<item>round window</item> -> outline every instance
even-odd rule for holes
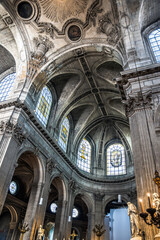
[[[75,208],[73,208],[72,215],[73,218],[76,218],[79,214],[78,210]]]
[[[50,205],[50,209],[52,213],[56,213],[57,209],[57,204],[53,203]]]
[[[18,187],[16,182],[14,181],[13,180],[10,184],[9,188],[9,192],[13,195],[15,195],[17,192]]]
[[[75,25],[73,25],[69,27],[68,32],[68,38],[72,41],[78,41],[81,37],[82,33],[81,35],[81,30],[79,26]]]
[[[31,4],[27,1],[23,1],[19,3],[17,7],[17,9],[18,13],[21,18],[28,19],[32,17],[33,13],[33,8]]]

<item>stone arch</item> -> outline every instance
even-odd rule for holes
[[[75,197],[79,194],[80,194],[82,199],[85,203],[87,205],[88,211],[89,212],[93,212],[95,207],[94,204],[94,202],[91,196],[92,195],[90,195],[87,193],[83,191],[79,191],[81,192],[77,192],[75,196]]]
[[[105,214],[105,209],[108,203],[112,201],[113,200],[117,199],[118,198],[118,194],[116,195],[114,195],[108,198],[108,196],[106,195],[103,200],[103,204],[102,202],[103,206],[102,204],[103,211]],[[126,195],[122,194],[121,197],[123,201],[127,203],[129,201],[129,197]]]
[[[18,216],[17,212],[14,207],[8,204],[5,204],[5,206],[9,211],[11,215],[10,229],[15,229],[18,222]]]

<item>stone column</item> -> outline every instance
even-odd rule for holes
[[[47,163],[45,177],[45,182],[42,186],[42,189],[40,197],[39,202],[37,209],[37,214],[35,227],[34,236],[35,238],[36,234],[36,233],[40,225],[42,225],[43,226],[46,213],[46,209],[48,201],[48,199],[50,191],[50,185],[51,175],[53,172],[55,168],[56,171],[55,165],[50,158],[49,160],[48,158]]]
[[[138,202],[140,213],[142,210],[138,199],[142,199],[144,208],[145,209],[149,208],[147,196],[145,195],[149,192],[151,194],[158,191],[157,187],[153,181],[156,167],[159,171],[159,162],[158,164],[159,159],[158,157],[159,153],[155,131],[153,120],[151,104],[151,98],[150,94],[143,94],[143,98],[141,94],[136,94],[129,97],[126,103],[127,105],[127,110],[129,117],[130,126],[134,160],[135,174]],[[155,232],[155,228],[147,226],[142,219],[141,224],[141,229],[145,231],[146,240],[150,240],[154,238]]]
[[[8,191],[9,186],[13,176],[16,166],[17,158],[17,154],[22,143],[24,139],[21,130],[18,126],[13,124],[9,122],[1,122],[0,125],[0,140],[1,138],[0,145],[0,176],[1,180],[0,189],[0,214],[1,214]]]
[[[65,235],[65,239],[69,239],[71,234],[72,222],[72,214],[74,203],[75,198],[76,194],[76,190],[78,190],[78,186],[72,179],[69,181],[68,194],[68,205],[66,219]]]
[[[87,236],[87,240],[95,239],[94,238],[94,234],[93,230],[95,226],[95,213],[94,212],[90,212],[89,214],[88,212],[88,227]]]
[[[38,214],[38,209],[41,193],[43,185],[42,181],[41,183],[40,181],[37,185],[37,183],[33,183],[28,204],[24,220],[24,223],[28,223],[29,231],[27,231],[24,235],[23,240],[32,240],[35,232],[36,222]]]

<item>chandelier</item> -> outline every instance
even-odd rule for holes
[[[159,239],[160,237],[160,195],[157,193],[153,193],[152,196],[152,202],[151,199],[150,193],[147,194],[148,200],[149,208],[146,209],[146,211],[144,210],[143,203],[142,199],[140,199],[140,203],[142,212],[141,211],[140,216],[144,221],[147,225],[155,225],[158,229],[159,230],[158,234],[154,237]],[[153,180],[158,187],[159,194],[160,192],[160,177],[158,172],[156,169],[155,174],[155,178],[154,176]]]

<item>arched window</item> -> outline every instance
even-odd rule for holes
[[[0,82],[0,102],[6,100],[12,87],[16,77],[16,73],[11,73],[13,74],[10,74],[7,76],[1,81]]]
[[[37,104],[35,113],[37,117],[44,126],[48,125],[47,124],[50,111],[52,103],[52,96],[50,90],[45,86],[42,90],[42,91]]]
[[[158,62],[160,62],[160,29],[156,29],[158,30],[154,30],[149,36],[149,39],[151,46],[153,52],[156,60]]]
[[[59,137],[59,141],[58,142],[60,146],[61,146],[64,151],[66,151],[67,147],[67,146],[68,139],[70,126],[69,122],[68,117],[64,117],[66,118],[64,119],[61,125]]]
[[[80,144],[78,151],[78,155],[77,164],[79,168],[87,172],[90,172],[91,158],[91,146],[89,142],[84,138],[83,139]]]
[[[125,150],[123,145],[119,143],[115,143],[111,145],[107,148],[106,154],[107,162],[107,175],[112,176],[118,175],[122,175],[126,174],[126,163],[125,154]]]

